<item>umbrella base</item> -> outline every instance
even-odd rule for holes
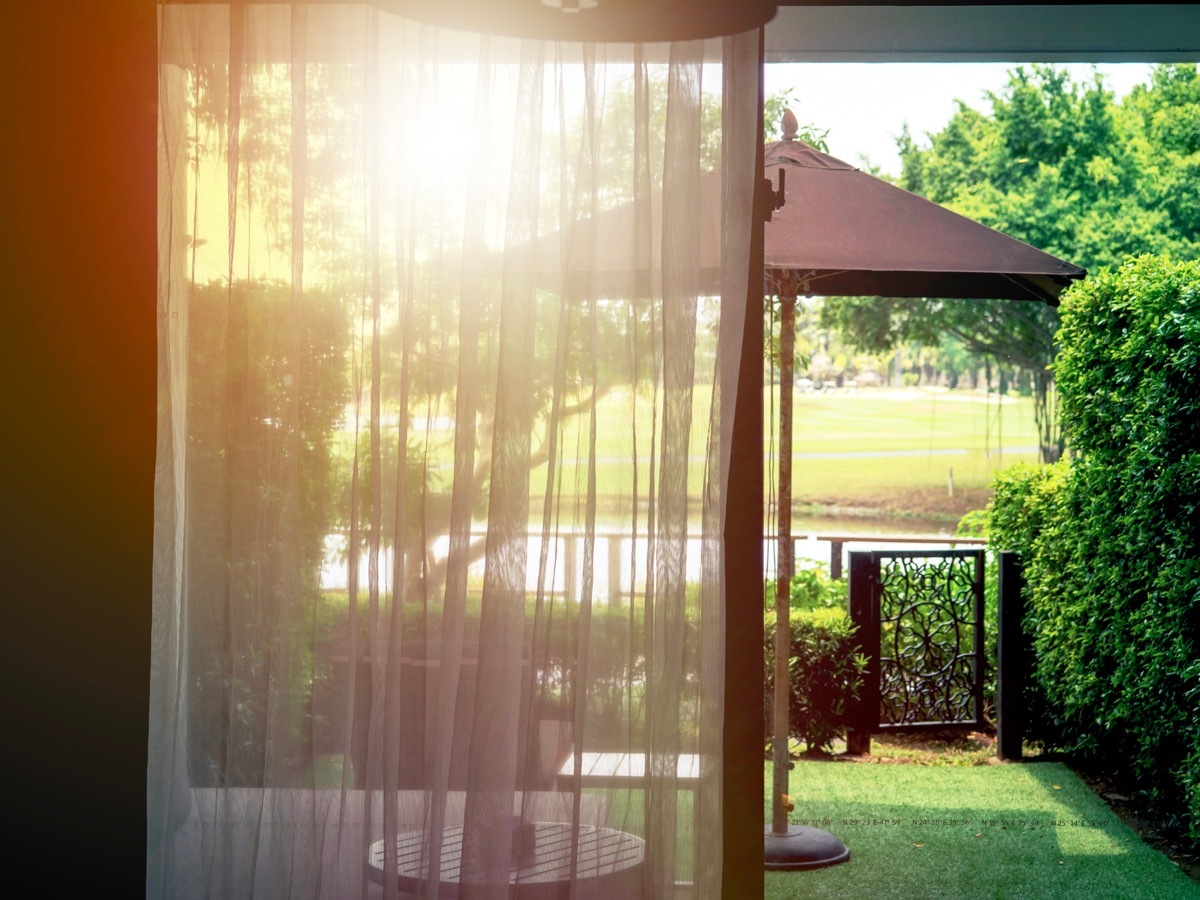
[[[786,834],[775,833],[771,827],[766,827],[765,840],[765,869],[770,870],[795,870],[812,869],[834,865],[850,860],[850,852],[838,838],[826,831],[806,826],[789,825]]]

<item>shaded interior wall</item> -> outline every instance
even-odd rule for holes
[[[0,310],[4,352],[0,352],[0,491],[3,700],[1,714],[7,857],[51,889],[61,875],[119,897],[144,893],[146,727],[148,694],[155,398],[155,8],[143,0],[40,0],[6,8],[0,53]]]

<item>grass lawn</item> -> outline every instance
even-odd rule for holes
[[[963,513],[986,506],[993,474],[1016,461],[1037,459],[1032,398],[1009,395],[1002,399],[971,390],[926,387],[900,389],[878,388],[800,393],[794,399],[793,513],[799,530],[950,532]],[[638,436],[637,479],[643,490],[650,481],[652,398],[617,389],[601,398],[596,413],[597,490],[601,523],[627,523],[630,513],[627,500],[634,482],[630,422],[636,417]],[[585,495],[587,479],[588,416],[571,416],[565,421],[560,442],[562,460],[557,472],[564,497]],[[453,466],[453,424],[441,408],[429,408],[426,418],[437,426],[417,433],[430,442],[423,463],[432,474],[435,494],[450,483]],[[689,496],[697,499],[702,493],[709,396],[699,391],[692,412],[688,481]],[[765,391],[764,446],[770,450],[778,444],[770,433],[778,428],[778,390]],[[340,432],[336,447],[341,479],[349,478],[354,442],[351,432]],[[548,470],[544,463],[531,471],[530,493],[538,510]],[[851,516],[852,524],[829,524],[830,517]],[[767,480],[774,481],[775,465],[767,463]],[[359,453],[366,453],[366,434],[360,436]],[[953,469],[954,496],[947,495]]]
[[[1037,439],[1034,424],[1032,399],[1008,395],[1002,399],[975,391],[932,387],[899,389],[884,388],[797,394],[794,403],[794,448],[797,453],[880,449],[920,451],[956,449],[998,450],[1002,448],[1035,447]]]
[[[794,404],[793,493],[797,526],[811,530],[827,526],[807,523],[810,517],[848,514],[861,518],[873,509],[879,517],[898,521],[880,530],[950,530],[965,511],[986,506],[994,473],[1015,462],[1037,460],[1032,399],[1011,395],[1001,399],[974,391],[938,388],[878,389],[796,394]],[[597,451],[599,491],[603,495],[619,496],[631,488],[631,469],[621,456],[627,429],[626,395],[617,391],[600,402]],[[703,448],[707,417],[704,397],[699,397],[693,419],[693,447]],[[772,405],[778,418],[777,391],[765,394],[765,446],[778,445],[769,433],[779,425],[771,420]],[[689,470],[689,492],[698,497],[704,465],[698,451]],[[565,485],[581,484],[586,469],[567,458],[562,468]],[[579,447],[581,420],[567,422],[563,446]],[[544,467],[535,472],[534,488],[544,486]],[[955,497],[947,496],[952,468]],[[643,399],[638,410],[648,415],[650,404]],[[642,484],[648,476],[648,459],[643,460]],[[919,524],[905,524],[906,517],[926,519]],[[771,462],[766,476],[772,479],[775,468]],[[649,434],[649,421],[643,423],[643,434]]]
[[[965,511],[986,506],[994,473],[1016,462],[1037,460],[1032,399],[1009,396],[1003,399],[972,391],[923,388],[899,390],[887,389],[799,394],[795,403],[793,493],[797,519],[803,520],[807,506],[823,508],[825,516],[843,510],[873,509],[883,516],[896,518],[901,527],[906,516],[946,520],[940,527],[924,523],[898,530],[949,530]],[[955,496],[948,496],[952,476]],[[801,520],[801,528],[814,528]]]
[[[791,774],[790,787],[796,807],[789,821],[823,828],[840,837],[852,852],[850,862],[828,868],[801,872],[766,872],[766,899],[792,898],[1043,898],[1200,898],[1200,887],[1163,855],[1149,847],[1064,765],[1050,762],[969,766],[882,765],[800,760]],[[770,821],[769,786],[764,809],[765,823]],[[771,767],[768,763],[764,783],[771,785]]]

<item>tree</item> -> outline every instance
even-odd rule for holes
[[[335,487],[334,433],[350,394],[346,358],[350,319],[337,296],[314,290],[306,294],[297,314],[292,286],[284,282],[238,281],[229,286],[218,283],[192,286],[188,306],[187,471],[190,526],[186,540],[186,588],[191,643],[189,703],[192,775],[199,783],[262,784],[266,762],[254,749],[269,727],[287,735],[286,745],[275,748],[280,766],[304,757],[312,736],[299,727],[301,708],[312,699],[312,658],[301,652],[286,652],[316,607],[325,535],[332,524]],[[260,701],[272,676],[288,683],[287,701],[268,709]],[[273,670],[265,663],[271,646],[278,648]],[[269,542],[254,539],[263,531],[273,534]],[[221,732],[203,725],[222,721]]]
[[[898,139],[902,164],[900,186],[1095,272],[1130,255],[1148,252],[1192,259],[1200,248],[1200,194],[1189,188],[1200,174],[1200,81],[1195,63],[1157,66],[1148,85],[1137,86],[1119,103],[1097,75],[1085,82],[1072,82],[1065,71],[1046,66],[1017,67],[1000,93],[990,93],[988,114],[960,102],[952,119],[923,146],[906,131]],[[1055,416],[1053,375],[1047,370],[1056,355],[1057,310],[1044,305],[1007,302],[877,298],[834,298],[824,305],[823,324],[837,328],[858,347],[880,351],[908,341],[935,345],[944,334],[952,336],[970,351],[1028,370],[1034,382],[1042,457],[1056,460],[1066,445]]]

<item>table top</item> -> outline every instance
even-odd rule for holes
[[[646,767],[646,753],[605,752],[589,752],[581,753],[580,778],[581,784],[612,786],[618,785],[635,786],[644,779]],[[696,754],[679,754],[677,764],[676,775],[680,781],[694,782],[700,778],[700,756]],[[560,784],[571,781],[575,775],[575,758],[572,753],[557,772]]]
[[[580,824],[576,837],[570,824],[536,822],[532,824],[534,851],[514,865],[510,873],[510,884],[520,886],[522,896],[554,896],[572,881],[572,863],[574,857],[574,881],[581,882],[621,878],[635,873],[644,861],[645,847],[643,840],[634,835],[608,828]],[[419,889],[424,879],[427,864],[425,831],[408,831],[395,836],[398,879],[402,889]],[[464,827],[456,825],[445,826],[441,852],[440,896],[458,896]],[[384,873],[385,841],[380,839],[370,846],[368,854],[368,871],[373,881],[382,882]]]

